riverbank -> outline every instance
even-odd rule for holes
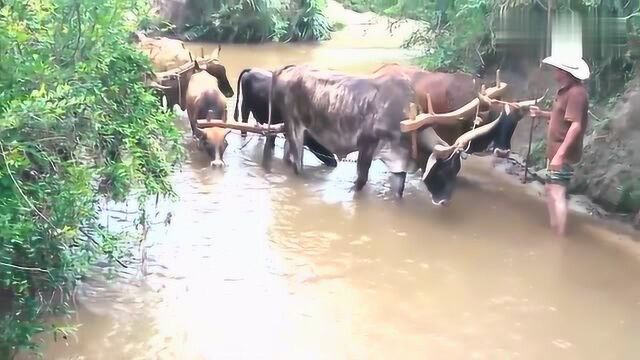
[[[428,26],[426,22],[409,19],[395,19],[371,12],[358,12],[348,9],[340,3],[334,0],[328,0],[325,12],[328,19],[333,23],[340,25],[334,26],[337,30],[332,33],[332,38],[326,43],[340,46],[345,44],[354,45],[361,47],[384,48],[401,48],[411,37],[413,33]],[[416,57],[420,55],[422,50],[414,51]],[[356,44],[355,38],[359,39]]]

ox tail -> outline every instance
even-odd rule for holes
[[[275,83],[276,75],[275,72],[272,76],[268,94],[268,128],[270,128],[272,123],[273,111],[273,103],[272,105],[273,97],[273,90]]]
[[[238,109],[239,101],[241,93],[241,81],[243,77],[244,74],[252,70],[250,69],[252,68],[248,68],[243,70],[240,74],[238,78],[237,85],[237,90],[235,107],[234,114],[234,119],[237,123],[238,119],[238,113],[239,115]]]
[[[264,168],[268,170],[270,168],[271,160],[273,156],[273,148],[275,144],[275,136],[271,135],[267,135],[263,151],[263,159],[262,164]],[[268,93],[268,120],[267,125],[269,130],[271,128],[273,113],[273,90],[276,80],[277,72],[274,72],[272,77],[271,82]]]

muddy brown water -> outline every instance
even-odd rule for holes
[[[190,158],[173,180],[180,200],[159,204],[159,219],[172,212],[170,226],[154,225],[144,246],[145,264],[120,270],[110,282],[98,268],[78,289],[75,314],[55,323],[81,324],[75,336],[65,341],[41,338],[46,359],[636,359],[640,358],[640,264],[638,257],[611,244],[629,235],[615,234],[590,219],[573,216],[569,239],[558,239],[548,230],[543,203],[523,194],[523,189],[494,174],[485,161],[472,158],[465,161],[453,202],[448,208],[434,208],[418,176],[410,176],[403,202],[389,199],[386,168],[375,161],[369,184],[357,197],[350,190],[356,175],[355,163],[343,162],[334,170],[322,166],[310,153],[305,156],[305,177],[298,178],[281,162],[282,140],[278,141],[272,172],[267,174],[260,165],[263,140],[256,138],[242,139],[236,134],[229,135],[225,170],[212,170],[204,155],[192,149],[185,124],[181,124]],[[396,50],[366,49],[338,49],[324,46],[276,45],[224,46],[221,55],[234,85],[240,70],[253,65],[269,69],[291,63],[306,63],[363,74],[400,55]],[[113,213],[112,225],[124,220],[122,213]],[[197,52],[201,44],[189,45]]]

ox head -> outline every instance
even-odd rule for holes
[[[492,147],[494,155],[498,157],[508,157],[510,153],[512,137],[519,122],[529,112],[529,108],[541,101],[546,95],[546,91],[543,96],[538,99],[515,102],[503,102],[490,99],[482,94],[479,95],[481,105],[491,105],[497,102],[501,104],[497,108],[493,107],[483,115],[489,121],[500,121],[493,129],[493,130],[481,136],[474,141],[469,148],[468,153],[482,152],[488,150]]]
[[[171,88],[171,86],[161,85],[158,80],[154,74],[150,75],[145,75],[145,82],[144,80],[145,85],[153,89],[155,95],[160,101],[162,105],[164,105],[163,101],[166,97],[167,93]]]
[[[473,141],[493,131],[500,122],[500,118],[495,121],[472,130],[463,134],[451,145],[448,144],[437,135],[434,129],[430,127],[422,131],[420,135],[421,139],[421,144],[429,149],[431,153],[428,159],[423,175],[422,179],[428,190],[431,194],[433,204],[438,205],[447,205],[450,201],[456,185],[458,172],[461,170],[461,154],[468,150],[469,144]]]
[[[221,50],[221,45],[218,45],[218,48],[212,52],[207,63],[206,64],[204,69],[218,80],[218,84],[221,92],[228,98],[234,97],[234,92],[228,79],[226,69],[224,65],[219,61],[219,57]],[[199,67],[198,66],[197,61],[195,66]]]
[[[226,137],[230,132],[231,130],[219,127],[214,127],[202,129],[195,127],[194,134],[199,142],[199,146],[202,147],[212,160],[210,164],[213,167],[221,167],[225,166],[223,156],[228,144]],[[213,112],[210,110],[207,115],[207,119],[210,120],[213,118]]]
[[[486,150],[492,143],[497,150],[493,152],[499,155],[510,150],[510,141],[519,121],[525,116],[531,106],[542,100],[546,94],[539,99],[511,103],[501,102],[503,106],[499,111],[490,110],[487,115],[489,123],[473,129],[459,136],[451,146],[438,136],[433,128],[427,128],[421,132],[421,143],[429,149],[431,153],[428,159],[423,176],[423,181],[431,194],[433,203],[437,205],[446,205],[450,200],[455,189],[457,175],[461,167],[461,154],[477,152]],[[496,102],[479,93],[480,104],[492,104]],[[476,123],[483,123],[482,119],[476,116]]]

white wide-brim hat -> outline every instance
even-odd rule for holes
[[[551,56],[544,59],[542,63],[558,68],[567,72],[576,78],[580,80],[585,80],[589,78],[590,74],[590,70],[588,64],[584,60],[580,58],[576,58],[572,59],[561,58],[557,56]]]

